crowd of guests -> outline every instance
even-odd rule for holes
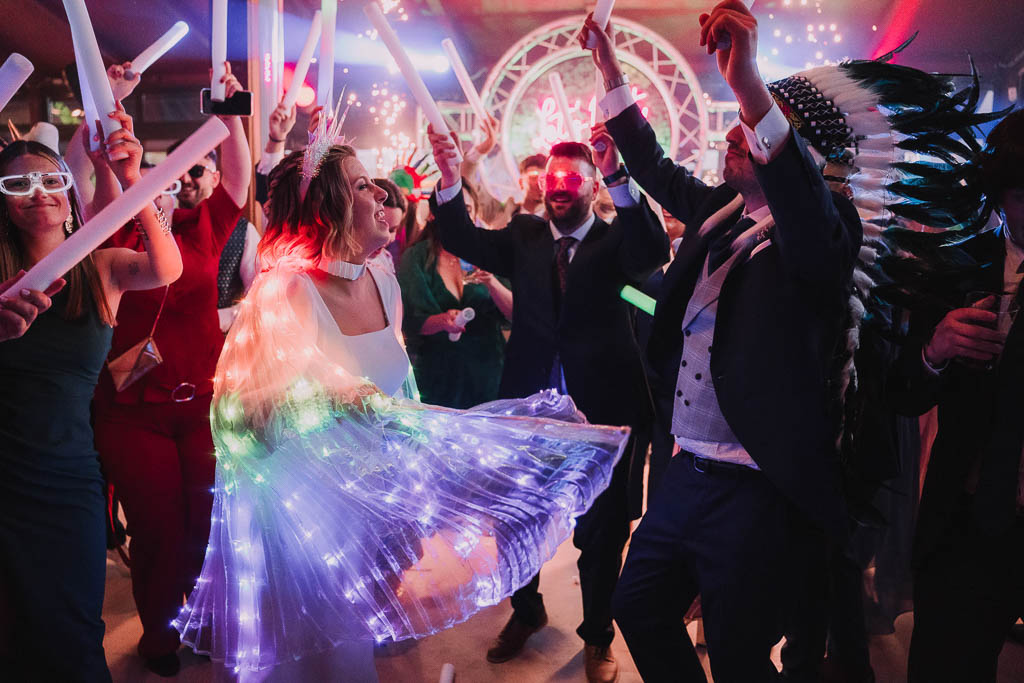
[[[882,585],[880,543],[860,547],[835,446],[836,416],[829,385],[862,233],[861,219],[846,195],[831,191],[818,166],[765,87],[756,68],[756,22],[740,2],[726,0],[702,20],[702,42],[712,48],[728,32],[733,48],[718,55],[720,67],[740,106],[740,123],[728,133],[723,186],[708,187],[667,157],[634,102],[608,33],[587,22],[607,92],[590,144],[564,142],[519,163],[523,199],[498,226],[481,220],[480,157],[491,153],[494,121],[467,165],[452,162],[452,139],[430,134],[440,178],[421,226],[417,206],[390,178],[376,178],[392,243],[371,256],[401,282],[402,331],[422,402],[459,409],[552,388],[571,397],[592,423],[632,426],[634,433],[607,489],[576,525],[587,679],[614,682],[619,668],[610,650],[616,622],[645,681],[703,681],[706,675],[685,629],[686,616],[700,613],[715,681],[769,681],[780,676],[768,658],[772,646],[787,636],[781,675],[787,681],[873,681],[860,577],[870,560]],[[104,245],[47,290],[7,293],[0,301],[0,649],[0,667],[18,680],[108,681],[101,615],[110,511],[119,503],[127,522],[133,595],[144,630],[137,649],[150,671],[168,677],[178,672],[179,633],[170,625],[200,572],[208,539],[215,461],[210,426],[212,378],[233,312],[259,270],[256,229],[242,214],[251,181],[263,202],[297,114],[280,106],[270,116],[270,140],[255,168],[240,119],[224,116],[230,135]],[[938,433],[927,461],[917,518],[913,563],[914,626],[909,673],[911,681],[994,681],[1001,646],[1024,611],[1024,331],[1019,312],[1024,252],[1024,112],[1015,111],[988,135],[985,191],[998,210],[998,225],[961,245],[983,269],[964,289],[978,294],[936,315],[910,314],[908,341],[895,348],[885,373],[887,428],[937,407]],[[25,272],[147,171],[129,116],[119,106],[121,129],[90,151],[90,126],[83,126],[65,155],[36,141],[12,141],[0,153],[0,290]],[[512,596],[513,613],[486,656],[493,663],[512,659],[547,621],[538,575]],[[652,319],[619,296],[626,285],[649,291],[659,302]],[[920,444],[904,440],[899,472],[917,472]],[[132,92],[122,64],[108,74],[120,98]],[[630,523],[641,516],[644,463],[649,463],[646,513],[630,541]],[[227,95],[242,87],[227,68]]]

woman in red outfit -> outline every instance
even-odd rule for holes
[[[179,633],[170,626],[200,573],[209,532],[215,464],[209,417],[213,375],[223,342],[217,315],[217,274],[221,251],[239,219],[247,194],[252,165],[241,120],[223,118],[231,133],[221,146],[222,173],[217,171],[215,154],[201,159],[182,177],[181,207],[173,213],[172,230],[181,252],[184,274],[170,287],[128,294],[122,299],[109,358],[116,358],[149,335],[166,294],[153,339],[164,362],[121,391],[117,391],[106,368],[100,378],[94,403],[96,444],[106,478],[113,485],[126,515],[130,546],[133,593],[144,631],[137,649],[151,671],[164,676],[174,675],[178,669]],[[142,248],[135,232],[125,229],[112,238],[117,246]],[[228,96],[241,88],[229,69],[225,78]]]

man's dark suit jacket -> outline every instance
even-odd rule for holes
[[[794,131],[785,147],[768,165],[753,164],[776,225],[771,231],[771,245],[729,273],[721,290],[711,356],[712,377],[721,410],[734,434],[769,480],[820,527],[842,537],[849,527],[841,491],[836,444],[838,421],[832,386],[854,266],[863,231],[856,209],[844,197],[830,192],[799,136]],[[737,222],[739,210],[701,238],[697,232],[706,219],[737,196],[728,186],[708,187],[664,155],[649,124],[634,105],[606,122],[632,176],[656,201],[687,226],[675,260],[666,273],[662,296],[658,302],[648,351],[651,367],[658,367],[683,345],[682,319],[712,242]]]
[[[921,565],[949,530],[974,464],[981,458],[978,486],[973,510],[980,528],[994,535],[1007,530],[1015,518],[1016,486],[1024,432],[1024,317],[1019,315],[1009,334],[998,366],[990,371],[972,368],[954,360],[938,377],[926,371],[922,361],[921,351],[939,320],[938,316],[914,328],[923,329],[920,338],[904,347],[897,366],[897,377],[890,385],[897,407],[906,414],[919,415],[938,405],[938,432],[931,451],[919,513],[914,549],[914,565]],[[993,231],[980,234],[959,246],[982,267],[977,274],[958,284],[962,296],[970,291],[1002,291],[1006,250],[1004,236]]]
[[[554,264],[556,246],[548,222],[532,215],[522,214],[513,218],[505,229],[494,231],[475,227],[468,217],[461,194],[435,209],[443,248],[481,268],[511,280],[514,302],[512,331],[509,339],[500,388],[501,398],[520,398],[549,387],[550,372],[556,353],[562,362],[568,392],[592,424],[630,425],[649,410],[639,347],[632,331],[630,306],[618,296],[624,284],[637,286],[668,258],[668,237],[645,201],[636,207],[618,209],[618,218],[609,225],[598,217],[569,264],[566,292],[560,296]]]

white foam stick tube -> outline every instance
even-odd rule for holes
[[[317,95],[317,104],[328,109],[333,108],[333,89],[335,70],[335,38],[338,0],[322,0],[321,7],[321,34],[318,64]]]
[[[84,117],[88,132],[90,149],[94,152],[99,151],[103,141],[95,138],[102,137],[96,127],[99,116],[89,86],[87,75],[83,67],[78,44],[73,44],[74,51],[79,81],[79,89],[81,93]]]
[[[73,41],[77,48],[77,55],[82,65],[80,73],[84,74],[88,85],[80,84],[82,88],[88,87],[102,128],[104,139],[122,127],[118,121],[106,115],[116,110],[116,105],[87,9],[83,0],[62,0],[71,26]],[[128,153],[114,148],[110,153],[111,160],[124,159]]]
[[[317,44],[321,37],[322,25],[322,11],[317,9],[312,20],[311,25],[294,71],[292,80],[282,102],[285,109],[289,111],[295,103],[305,79]]]
[[[129,221],[165,189],[188,170],[199,159],[203,157],[227,137],[230,132],[219,118],[211,117],[162,162],[147,173],[138,182],[109,204],[37,263],[7,291],[17,291],[23,288],[44,290],[53,282],[64,275]]]
[[[364,12],[393,57],[409,88],[433,129],[434,133],[448,135],[450,131],[434,100],[401,44],[398,37],[384,16],[379,5],[375,1],[364,6]],[[462,164],[463,158],[460,149],[456,146],[456,162]]]
[[[226,93],[226,84],[220,81],[225,74],[224,64],[227,58],[226,54],[227,30],[227,0],[212,0],[211,49],[212,74],[211,83],[211,100],[219,102],[224,101]]]
[[[445,663],[442,667],[439,683],[454,683],[455,679],[455,667],[450,663]]]
[[[571,117],[569,104],[560,74],[552,71],[549,75],[549,82],[558,107],[562,114],[566,129],[570,139],[575,141],[577,138],[574,125]]]
[[[475,310],[470,307],[464,309],[457,314],[454,323],[459,326],[464,326],[475,318]],[[452,342],[457,342],[461,337],[461,332],[457,333],[449,333],[449,340]]]
[[[716,49],[728,49],[731,45],[731,37],[727,34],[721,38],[717,41],[717,45]],[[751,9],[755,1],[756,0],[741,0],[746,6],[748,10]]]
[[[597,0],[593,15],[593,20],[601,29],[605,29],[608,25],[615,0]],[[596,47],[595,37],[588,35],[587,47],[592,49]]]
[[[0,111],[5,107],[28,78],[34,70],[32,63],[22,55],[17,53],[12,53],[0,67]]]
[[[442,41],[442,46],[466,97],[478,120],[483,121],[487,120],[487,113],[482,101],[462,60],[453,41],[447,38]]]
[[[131,74],[142,74],[156,61],[179,42],[190,31],[187,23],[183,21],[177,21],[168,31],[131,61]]]

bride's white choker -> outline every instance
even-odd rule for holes
[[[340,260],[336,260],[328,261],[322,258],[318,265],[319,269],[333,275],[349,280],[355,280],[362,276],[366,268],[365,262],[360,264],[352,263]]]

